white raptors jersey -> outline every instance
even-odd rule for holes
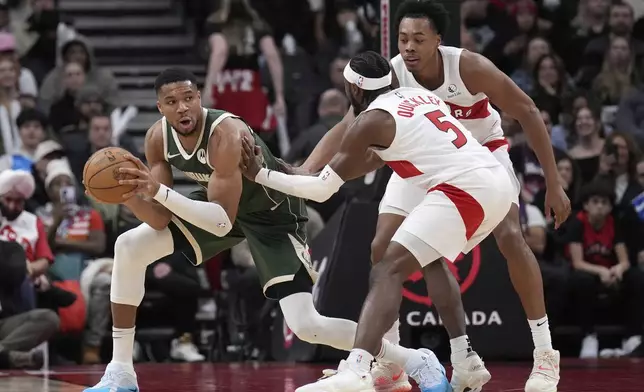
[[[428,189],[479,168],[501,167],[501,165],[488,149],[482,146],[463,125],[450,115],[448,106],[437,96],[425,89],[413,88],[400,88],[380,96],[370,104],[366,111],[378,109],[388,112],[393,116],[396,126],[396,134],[389,148],[374,151],[400,177],[424,189]]]
[[[471,94],[460,77],[460,59],[463,49],[449,46],[439,46],[439,50],[442,56],[444,71],[444,82],[439,88],[432,91],[450,107],[451,114],[465,126],[481,144],[486,144],[491,141],[503,138],[500,115],[491,105],[487,96],[483,93]],[[408,71],[400,54],[391,60],[392,67],[399,81],[401,87],[425,88],[416,81],[412,73]]]

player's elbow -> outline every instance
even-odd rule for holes
[[[162,213],[156,214],[150,219],[146,219],[145,223],[146,223],[156,231],[161,231],[167,228],[172,218],[172,215],[168,210],[167,213]]]

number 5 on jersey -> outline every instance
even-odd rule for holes
[[[467,138],[455,124],[445,117],[448,117],[440,110],[435,110],[425,114],[425,116],[437,129],[446,133],[451,131],[457,136],[451,143],[458,149],[467,143]]]

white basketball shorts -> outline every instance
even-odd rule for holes
[[[408,216],[411,212],[425,197],[425,191],[412,185],[394,173],[393,173],[388,183],[384,194],[379,206],[379,214],[392,214],[404,216]],[[505,168],[514,188],[514,196],[512,202],[518,206],[521,187],[514,171],[513,166],[508,153],[508,146],[504,139],[499,139],[485,144],[496,158]]]
[[[409,250],[423,267],[435,260],[427,250],[427,245],[446,258],[453,261],[461,252],[467,253],[488,236],[507,215],[515,195],[514,187],[505,172],[505,168],[499,166],[494,168],[483,168],[474,170],[447,183],[443,183],[430,190],[410,213],[393,236],[392,241],[397,242]]]

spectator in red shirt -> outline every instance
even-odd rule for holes
[[[2,216],[0,220],[0,240],[19,243],[25,249],[27,261],[28,275],[32,278],[36,278],[44,274],[53,260],[53,255],[47,240],[47,235],[43,223],[36,215],[24,210],[25,201],[31,197],[35,188],[35,182],[31,173],[25,171],[5,170],[0,175],[0,212]]]
[[[595,313],[600,295],[604,294],[622,300],[614,303],[624,303],[627,307],[623,313],[626,317],[626,333],[631,341],[642,335],[644,323],[644,271],[637,268],[631,268],[627,249],[619,230],[619,225],[611,213],[616,196],[611,186],[602,182],[593,182],[582,188],[582,198],[583,210],[572,218],[567,229],[569,256],[574,270],[571,283],[578,319],[585,334],[580,355],[583,358],[598,357],[598,342],[594,330]],[[625,347],[630,345],[625,343]]]

